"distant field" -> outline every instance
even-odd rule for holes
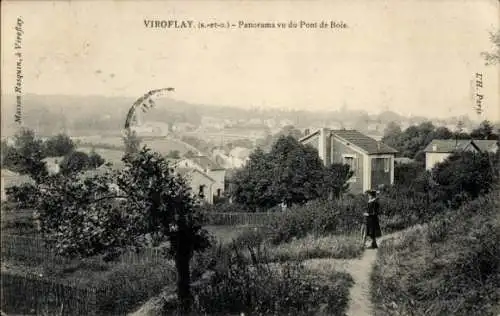
[[[79,150],[90,152],[91,148],[94,147],[96,152],[112,163],[120,161],[124,151],[118,150],[124,146],[123,141],[120,137],[102,137],[97,135],[93,136],[78,137],[74,139],[79,141],[83,144],[79,146]],[[164,138],[146,138],[142,140],[141,145],[142,146],[146,145],[147,147],[164,155],[168,154],[171,151],[179,151],[180,155],[182,155],[189,151],[197,152],[198,149],[180,140],[172,138]],[[100,148],[107,145],[117,147],[117,149]]]
[[[119,150],[106,149],[100,148],[94,148],[94,151],[101,156],[108,162],[112,163],[114,167],[119,167],[123,166],[123,162],[121,160],[123,156],[124,152]],[[92,151],[92,147],[88,146],[81,146],[76,150],[84,152],[89,153]]]
[[[196,148],[180,140],[172,138],[164,138],[160,139],[146,139],[142,141],[141,145],[146,145],[153,150],[157,151],[165,155],[172,151],[177,150],[182,155],[189,151],[199,151]]]

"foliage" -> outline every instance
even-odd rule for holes
[[[281,138],[290,136],[298,141],[303,135],[304,137],[303,132],[291,125],[286,125],[277,133],[273,135],[268,135],[263,139],[259,139],[257,142],[257,147],[261,148],[265,151],[267,152],[271,150],[273,145],[274,144]]]
[[[38,190],[35,184],[29,183],[23,183],[23,184],[10,187],[6,188],[6,194],[9,201],[17,203],[17,209],[25,209],[32,208],[36,207]]]
[[[179,159],[181,158],[179,150],[172,150],[165,156],[168,158]]]
[[[324,185],[326,190],[329,197],[336,198],[340,198],[342,194],[347,192],[349,188],[349,184],[346,182],[353,176],[353,171],[351,171],[348,165],[340,164],[331,164],[330,166],[326,167],[324,179]]]
[[[89,155],[88,156],[88,164],[89,168],[95,169],[101,166],[105,163],[105,159],[102,156],[95,152],[94,148],[93,147]]]
[[[486,65],[495,65],[500,62],[500,30],[498,30],[494,33],[490,33],[490,39],[492,43],[494,46],[494,51],[490,53],[491,52],[482,52],[481,54],[484,59],[485,59],[486,63]]]
[[[247,205],[250,209],[255,210],[259,207],[271,207],[276,203],[271,195],[270,196],[269,189],[272,181],[269,176],[269,173],[271,169],[271,162],[269,162],[265,153],[261,150],[257,149],[250,155],[249,160],[245,167],[237,171],[232,177],[230,190],[235,199],[236,203]]]
[[[45,149],[45,155],[48,157],[57,157],[64,156],[72,152],[76,148],[75,144],[70,137],[64,134],[59,134],[52,137],[45,141],[44,145]]]
[[[5,148],[2,148],[2,166],[18,173],[28,175],[33,178],[36,182],[40,182],[48,173],[46,167],[45,162],[41,161],[45,158],[43,142],[39,139],[38,139],[33,131],[29,129],[23,128],[14,136],[14,143],[12,147],[3,142],[2,146]]]
[[[5,284],[2,270],[2,293],[9,292],[8,296],[2,297],[2,310],[16,314],[33,314],[33,310],[39,315],[60,315],[62,303],[65,311],[64,315],[124,315],[135,309],[147,299],[157,293],[167,285],[175,281],[175,273],[173,265],[162,263],[147,262],[132,264],[99,261],[96,257],[55,264],[47,259],[37,263],[36,267],[28,266],[22,266],[23,269],[36,274],[23,277],[17,274],[17,278]],[[15,261],[16,267],[19,268],[22,263]],[[45,314],[41,313],[42,309],[50,312]]]
[[[395,164],[394,169],[394,185],[403,187],[412,188],[417,178],[422,175],[425,171],[424,165],[415,161],[414,163],[402,164]]]
[[[155,295],[166,286],[175,282],[175,271],[173,266],[163,262],[159,263],[129,264],[119,264],[114,266],[104,274],[105,279],[98,283],[99,295],[97,299],[97,314],[104,315],[115,315],[129,312],[136,308],[146,300]]]
[[[259,315],[308,315],[320,313],[331,315],[342,315],[347,307],[349,293],[348,288],[353,284],[351,276],[341,273],[334,273],[327,275],[317,275],[301,265],[296,263],[286,264],[278,266],[260,262],[265,262],[265,254],[252,253],[253,264],[249,264],[243,257],[238,248],[232,248],[227,251],[219,252],[217,259],[212,266],[212,276],[195,288],[196,304],[196,310],[200,313],[212,315],[241,313]]]
[[[437,164],[432,171],[434,179],[438,185],[438,189],[441,194],[442,199],[451,203],[452,207],[457,207],[466,199],[475,198],[482,194],[488,193],[491,189],[495,179],[498,179],[498,171],[499,154],[493,155],[486,153],[480,153],[465,152],[461,153],[456,153],[447,158],[444,162]]]
[[[498,192],[493,192],[467,204],[457,211],[451,211],[432,220],[429,225],[417,227],[405,232],[398,238],[385,241],[380,245],[377,261],[371,277],[372,281],[372,297],[376,305],[377,315],[497,315],[500,310],[498,285],[500,281],[500,247],[500,219],[498,215]]]
[[[89,169],[90,165],[90,159],[88,155],[84,152],[77,151],[73,151],[64,157],[60,164],[60,171],[65,174],[77,173],[84,170]]]
[[[67,176],[57,175],[47,180],[42,188],[39,208],[42,212],[43,229],[47,235],[56,239],[56,248],[59,253],[70,256],[90,256],[102,253],[113,255],[128,246],[139,247],[158,243],[167,239],[170,243],[170,254],[174,256],[178,275],[178,294],[184,310],[188,310],[191,302],[189,264],[194,252],[202,250],[209,245],[208,233],[201,228],[202,218],[197,203],[184,179],[179,176],[175,176],[167,161],[160,154],[151,152],[146,147],[136,154],[124,156],[125,168],[113,175],[111,172],[82,179],[79,175],[71,174]]]
[[[498,140],[500,136],[494,133],[494,129],[492,125],[488,120],[483,120],[485,121],[482,121],[478,128],[474,129],[470,134],[471,138],[476,139],[494,140]]]
[[[414,158],[419,161],[423,161],[424,155],[420,154],[426,146],[434,139],[449,139],[455,136],[453,133],[445,127],[440,127],[436,128],[431,122],[425,122],[418,125],[413,125],[402,131],[400,127],[395,123],[393,122],[386,128],[382,142],[398,150],[400,155],[404,157]]]
[[[357,258],[363,253],[364,247],[360,239],[361,235],[338,235],[316,236],[310,234],[303,238],[295,239],[287,243],[283,243],[269,248],[269,262],[300,261],[310,259],[322,258],[351,259]]]
[[[326,171],[315,149],[301,144],[291,136],[282,136],[277,141],[270,152],[266,153],[260,149],[255,150],[250,156],[249,161],[244,168],[238,170],[232,178],[230,191],[236,202],[248,205],[249,209],[269,208],[284,202],[288,207],[294,204],[302,204],[309,200],[315,199],[325,195],[327,190],[335,194],[345,189],[345,183],[348,170],[336,165]],[[331,175],[335,172],[335,177]],[[325,183],[325,178],[329,179]]]
[[[271,232],[271,243],[276,244],[290,241],[294,238],[302,238],[309,234],[320,236],[332,233],[338,234],[349,233],[360,230],[363,220],[364,204],[361,200],[335,200],[331,201],[319,200],[311,201],[304,205],[300,206],[295,206],[287,210],[282,216],[270,221],[267,226]]]

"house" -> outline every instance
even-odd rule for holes
[[[175,169],[176,173],[186,178],[191,189],[193,193],[208,203],[212,204],[214,200],[214,188],[216,185],[216,180],[211,177],[205,172],[201,171],[197,168],[189,168],[179,167]]]
[[[320,157],[327,166],[333,163],[341,163],[348,164],[355,174],[348,180],[351,193],[362,193],[371,189],[377,189],[381,186],[394,184],[394,159],[397,151],[385,144],[355,130],[331,130],[327,128],[322,128],[300,139],[301,143],[310,145],[317,149]]]
[[[473,141],[479,149],[482,152],[497,153],[499,149],[499,141],[497,140],[473,140]]]
[[[21,185],[25,183],[34,183],[33,179],[27,175],[22,175],[20,174],[7,169],[1,169],[0,173],[1,179],[1,201],[6,201],[7,199],[7,195],[6,193],[7,189],[13,186],[17,186]]]
[[[452,153],[459,152],[485,152],[496,153],[499,148],[498,140],[475,140],[469,139],[465,140],[449,139],[434,139],[428,144],[424,150],[426,157],[425,163],[427,171],[433,169],[436,164],[445,161]]]
[[[218,197],[222,195],[225,190],[225,176],[226,170],[218,164],[206,156],[196,156],[192,157],[187,157],[183,158],[176,162],[174,166],[177,168],[188,168],[195,169],[203,173],[204,173],[215,181],[213,185],[213,194]]]
[[[223,168],[228,169],[239,168],[244,167],[246,163],[249,159],[250,153],[251,155],[251,150],[246,148],[240,147],[235,147],[228,153],[221,149],[217,149],[212,152],[212,156],[215,162],[216,163]]]
[[[60,172],[60,162],[65,158],[61,156],[62,157],[48,157],[42,160],[44,163],[45,161],[46,168],[49,174],[56,174]]]

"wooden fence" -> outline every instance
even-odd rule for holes
[[[58,282],[54,280],[48,280],[33,274],[24,274],[1,272],[1,307],[2,311],[8,314],[12,312],[17,314],[30,315],[96,315],[97,301],[97,289],[90,287],[84,288],[69,282]]]
[[[39,236],[30,236],[10,235],[2,234],[1,243],[1,250],[2,258],[15,258],[48,261],[54,263],[54,264],[67,262],[70,260],[60,256],[58,256],[48,239],[45,239]],[[137,251],[128,251],[122,254],[117,260],[118,262],[130,264],[139,264],[149,262],[159,262],[165,259],[162,249],[158,248],[144,248]]]

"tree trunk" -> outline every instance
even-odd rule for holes
[[[191,309],[192,301],[192,296],[190,288],[191,279],[190,278],[190,256],[186,250],[178,249],[176,254],[175,259],[177,274],[177,291],[178,297],[180,304],[182,315],[186,315],[190,313]]]

